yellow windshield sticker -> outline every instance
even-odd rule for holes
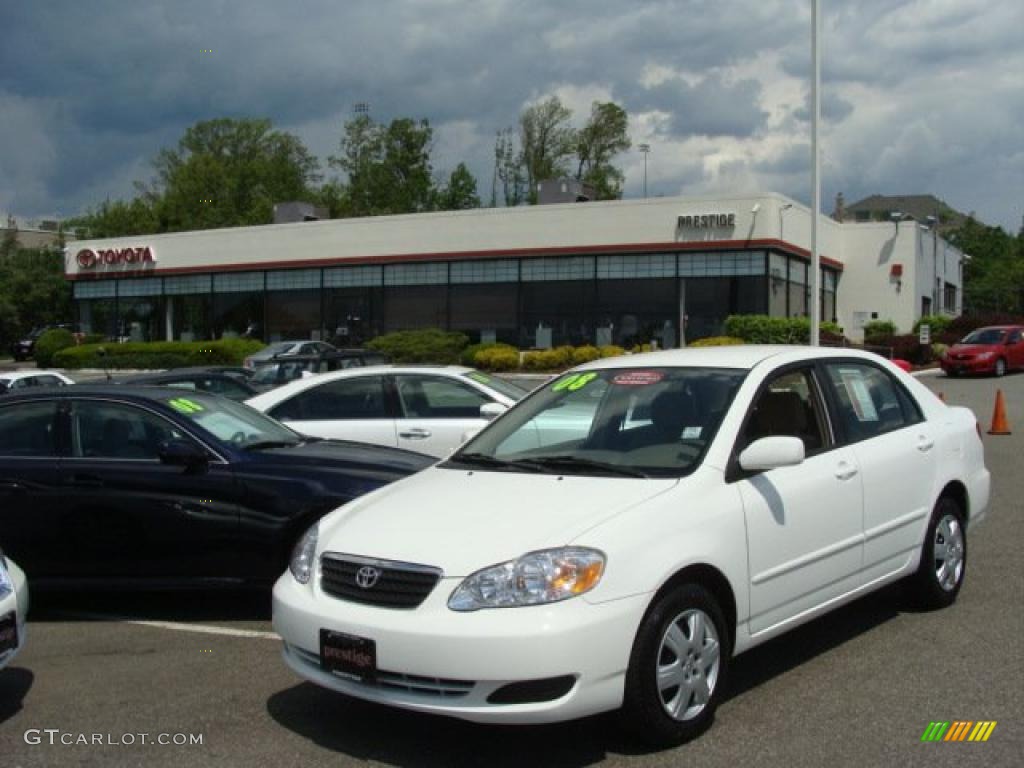
[[[552,387],[552,391],[576,391],[582,388],[597,377],[598,373],[585,373],[583,374],[573,374],[557,381]]]
[[[189,414],[200,412],[204,410],[203,406],[187,398],[177,398],[167,401],[169,405],[182,413]]]

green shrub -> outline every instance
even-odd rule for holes
[[[626,353],[625,349],[616,345],[604,345],[599,348],[600,356],[602,359],[620,356]]]
[[[489,371],[510,371],[518,368],[520,357],[517,349],[508,345],[496,344],[480,350],[474,356],[474,367]]]
[[[68,347],[59,351],[54,357],[54,363],[62,368],[163,369],[196,366],[221,365],[241,365],[244,359],[263,347],[263,343],[253,340],[231,339],[218,341],[196,342],[137,342],[83,345]]]
[[[76,345],[74,335],[68,329],[53,329],[45,332],[37,339],[34,349],[34,358],[39,368],[48,368],[53,365],[54,357],[60,350]]]
[[[930,333],[933,337],[943,333],[948,329],[953,319],[945,315],[925,315],[915,322],[912,329],[914,334],[919,334],[921,324],[927,324],[930,328]]]
[[[583,345],[572,349],[571,356],[571,364],[574,366],[597,360],[601,358],[601,352],[596,346],[590,345]]]
[[[897,329],[894,323],[888,320],[876,320],[866,323],[863,330],[865,343],[872,344],[885,344],[897,334]]]
[[[514,353],[517,359],[516,366],[518,366],[518,354],[519,350],[514,346],[500,342],[489,342],[469,345],[460,354],[461,363],[466,366],[471,367],[481,367],[478,357],[480,353],[495,350],[503,350],[506,354],[498,357],[507,357],[508,352]]]
[[[85,334],[78,341],[79,344],[98,344],[104,342],[106,339],[105,334],[95,333]]]
[[[931,345],[932,351],[932,355],[934,359],[938,359],[942,357],[948,349],[948,345],[943,343],[934,343]]]
[[[688,347],[705,347],[720,346],[741,345],[745,344],[743,339],[730,336],[716,336],[700,339],[689,344]]]
[[[550,349],[525,353],[523,357],[522,366],[524,370],[533,371],[549,371],[560,370],[571,367],[574,348],[570,346],[562,346]]]
[[[386,354],[392,362],[401,364],[414,363],[455,364],[460,362],[461,354],[468,344],[468,337],[461,333],[443,331],[439,329],[424,329],[389,333],[367,342],[366,347]]]

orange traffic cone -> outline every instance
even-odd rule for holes
[[[1004,397],[1001,389],[997,389],[995,404],[991,427],[987,433],[991,435],[1011,435],[1011,430],[1006,415]]]

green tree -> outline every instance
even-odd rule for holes
[[[84,238],[102,238],[155,233],[162,231],[155,206],[146,198],[137,197],[128,202],[106,200],[94,209],[81,216],[69,219],[63,223],[67,230],[77,232]]]
[[[498,131],[495,142],[495,159],[491,206],[496,208],[497,200],[496,190],[499,180],[501,185],[504,205],[508,207],[518,206],[526,200],[528,188],[522,162],[522,155],[518,145],[517,133],[510,127]]]
[[[477,182],[464,163],[459,163],[449,176],[448,181],[436,190],[434,209],[439,210],[460,210],[476,208],[480,207],[481,202],[477,193]]]
[[[72,316],[70,286],[64,278],[64,255],[59,249],[22,249],[4,242],[0,247],[0,344],[4,350],[18,336],[37,326],[68,322]]]
[[[1024,252],[1021,245],[1024,239],[1020,233],[1016,238],[999,227],[984,225],[971,216],[962,226],[949,234],[949,241],[970,257],[964,264],[964,294],[965,306],[969,312],[987,311],[1024,313]]]
[[[536,184],[540,181],[566,175],[576,146],[576,132],[570,124],[571,110],[564,106],[556,95],[524,109],[519,118],[519,137],[522,166],[527,186],[527,199],[532,203],[536,203],[537,197]]]
[[[576,136],[576,153],[578,162],[576,178],[593,187],[598,200],[621,198],[624,179],[622,171],[610,164],[614,156],[630,148],[631,142],[628,132],[628,116],[624,109],[612,102],[593,102],[589,119]]]
[[[346,123],[340,146],[340,154],[329,157],[329,164],[346,173],[347,215],[360,216],[407,213],[429,210],[435,194],[430,156],[433,134],[428,120],[396,119],[386,126],[376,123],[368,115],[360,115]]]

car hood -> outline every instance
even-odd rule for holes
[[[328,469],[362,469],[402,475],[418,472],[436,462],[435,457],[396,448],[338,440],[312,440],[295,446],[243,451],[252,462],[270,462],[278,465],[307,466]]]
[[[995,351],[999,345],[979,344],[955,344],[948,349],[948,354],[961,354],[976,355],[982,353]]]
[[[459,470],[436,467],[350,503],[322,519],[317,549],[439,567],[450,577],[464,577],[484,567],[515,558],[527,552],[567,544],[588,529],[677,485],[677,478],[647,479]]]

